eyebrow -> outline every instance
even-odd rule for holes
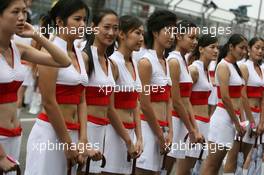
[[[118,24],[106,23],[104,24],[105,26],[108,25],[118,26]]]
[[[20,9],[25,10],[26,10],[26,7],[18,8],[20,7],[16,7],[12,10],[22,10]]]
[[[72,17],[88,17],[86,15],[84,16],[80,15],[76,15]]]

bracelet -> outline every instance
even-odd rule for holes
[[[251,129],[255,128],[255,123],[253,122],[250,123],[250,127]]]

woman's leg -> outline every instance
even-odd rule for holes
[[[224,158],[225,157],[227,152],[226,148],[215,143],[211,142],[209,142],[209,154],[204,163],[202,166],[201,175],[217,175],[222,164],[222,162]]]

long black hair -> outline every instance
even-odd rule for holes
[[[229,51],[229,48],[230,44],[234,47],[235,47],[239,44],[244,41],[248,41],[247,40],[243,35],[239,34],[233,34],[229,39],[227,43],[224,45],[220,51],[217,61],[217,64],[224,58],[226,57]],[[242,74],[236,62],[234,63],[233,64],[236,70],[240,76],[241,78],[242,76]]]
[[[218,41],[217,37],[214,36],[210,34],[206,34],[204,35],[203,35],[199,38],[197,46],[195,48],[190,55],[190,56],[188,60],[189,64],[191,64],[194,60],[198,60],[200,58],[200,54],[199,47],[205,48],[206,47],[217,42],[218,42]]]
[[[145,40],[147,48],[150,49],[152,49],[153,48],[154,40],[153,32],[159,32],[162,28],[167,27],[171,27],[176,26],[177,18],[175,14],[174,13],[167,10],[159,10],[157,11],[156,11],[148,18],[147,23],[147,39]]]
[[[92,33],[86,33],[85,37],[86,37],[87,42],[83,51],[87,54],[89,58],[88,67],[88,72],[87,72],[89,77],[91,76],[94,70],[94,66],[93,57],[91,49],[92,44],[93,45],[95,37],[95,35],[92,31]],[[98,26],[99,24],[106,15],[114,15],[117,17],[118,17],[117,13],[114,11],[110,9],[103,9],[98,12],[99,13],[93,14],[93,16],[92,21],[95,26]],[[106,56],[109,57],[114,51],[115,43],[112,44],[112,45],[107,48],[106,52]]]
[[[89,9],[83,0],[59,0],[59,1],[55,3],[55,4],[46,16],[42,16],[41,20],[45,28],[48,29],[48,26],[55,27],[56,27],[56,18],[58,17],[63,21],[64,25],[67,25],[67,20],[69,16],[70,16],[77,11],[81,9],[85,9],[87,14],[87,19],[89,16]]]

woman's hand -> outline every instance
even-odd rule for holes
[[[264,122],[260,122],[257,127],[256,131],[257,135],[261,135],[264,131]]]
[[[173,132],[171,131],[170,130],[165,138],[165,141],[167,146],[166,151],[167,153],[171,151],[170,150],[172,144],[173,136]]]
[[[76,149],[70,149],[72,148],[76,148],[76,144],[75,146],[71,146],[75,143],[68,144],[66,143],[64,144],[67,144],[66,149],[64,146],[64,153],[68,162],[70,162],[72,166],[76,164],[78,159],[78,150]]]
[[[245,135],[246,131],[246,130],[243,126],[242,127],[238,121],[236,124],[235,122],[235,127],[237,132],[240,137],[243,137]]]
[[[127,147],[128,153],[132,159],[136,158],[138,153],[137,152],[135,145],[132,143],[132,140],[128,145],[127,143]]]
[[[5,173],[16,170],[16,167],[17,165],[9,160],[8,160],[7,156],[4,156],[0,158],[0,170],[4,171]]]
[[[39,33],[34,29],[32,25],[26,22],[24,26],[24,27],[23,31],[22,31],[18,33],[15,33],[21,37],[27,38],[31,38],[35,35]]]
[[[87,146],[89,143],[87,139],[81,139],[83,140],[79,140],[78,145],[78,153],[79,151],[78,159],[78,163],[83,164],[87,158],[88,157],[92,159],[93,161],[97,161],[102,159],[102,157],[103,157],[101,152],[100,151],[100,150],[95,149],[89,146],[89,147]]]
[[[135,145],[136,151],[137,151],[137,155],[136,158],[137,158],[142,154],[143,150],[143,143],[142,139],[138,139]]]

